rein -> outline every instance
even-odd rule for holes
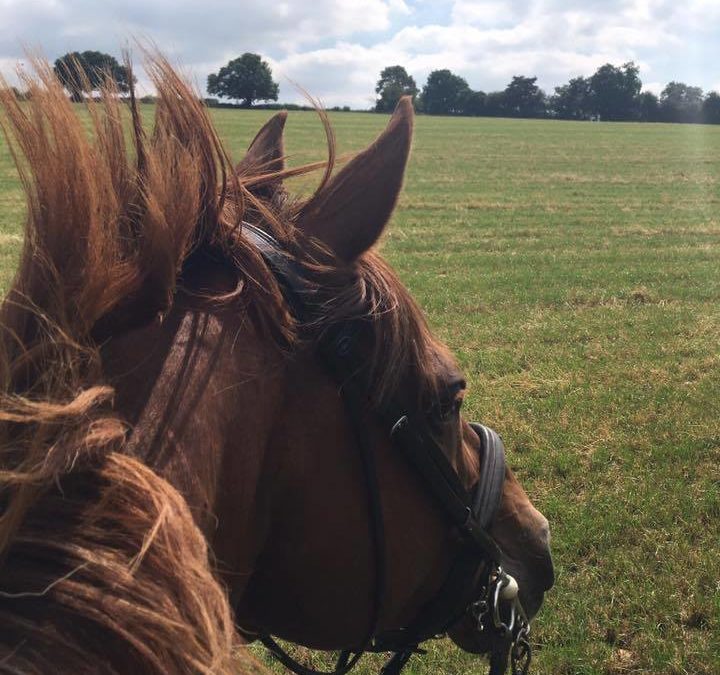
[[[270,634],[258,637],[283,665],[298,675],[345,675],[355,666],[365,651],[393,652],[379,675],[399,675],[413,654],[421,652],[420,643],[444,633],[467,612],[476,620],[478,632],[495,631],[495,647],[490,655],[490,675],[504,675],[510,660],[513,675],[526,675],[530,664],[529,624],[518,598],[517,582],[500,567],[501,551],[487,530],[499,507],[505,476],[504,446],[498,434],[488,427],[475,423],[470,424],[480,440],[481,476],[471,493],[465,489],[442,448],[424,429],[424,417],[394,399],[375,415],[435,501],[448,522],[460,535],[463,546],[438,594],[423,607],[410,625],[400,630],[378,634],[386,587],[386,563],[385,536],[374,451],[369,439],[363,414],[367,409],[367,384],[364,380],[364,359],[359,348],[362,336],[368,331],[367,320],[349,319],[327,331],[318,345],[318,356],[341,388],[344,405],[359,447],[367,488],[371,537],[374,551],[374,592],[371,619],[365,639],[357,648],[341,652],[334,670],[325,673],[304,666],[291,657]],[[261,229],[243,222],[243,235],[254,244],[275,276],[294,316],[300,320],[313,311],[313,294],[299,264],[288,255],[274,238]],[[473,591],[480,569],[485,579],[479,600]]]

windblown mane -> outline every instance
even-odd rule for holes
[[[234,629],[225,593],[210,569],[206,544],[180,494],[162,478],[123,452],[125,427],[112,411],[112,391],[103,381],[97,339],[168,311],[182,264],[192,250],[204,245],[225,246],[231,229],[224,212],[225,195],[235,190],[238,219],[246,196],[241,185],[228,186],[229,162],[199,100],[161,57],[153,57],[149,69],[159,94],[154,131],[146,138],[134,98],[131,102],[131,142],[128,147],[121,104],[108,84],[100,106],[89,104],[93,142],[46,62],[34,60],[35,75],[25,78],[33,103],[21,106],[7,87],[0,87],[6,118],[2,123],[27,195],[28,212],[23,253],[15,281],[0,310],[0,570],[0,670],[4,672],[220,672],[229,672]],[[268,313],[281,302],[274,281],[251,249],[233,246],[233,256],[251,271]],[[289,337],[292,328],[286,320],[280,331]]]
[[[331,161],[294,169],[237,177],[200,100],[161,56],[150,56],[148,71],[159,93],[154,128],[146,135],[133,93],[129,120],[111,83],[104,88],[101,104],[88,104],[92,134],[87,131],[47,63],[33,60],[35,74],[24,78],[32,102],[22,105],[0,80],[0,100],[6,116],[0,120],[27,194],[28,212],[23,251],[16,277],[0,312],[0,672],[230,672],[234,629],[226,595],[210,568],[206,544],[183,498],[169,483],[125,452],[126,426],[112,409],[113,390],[104,381],[99,350],[100,341],[168,312],[188,258],[204,250],[220,251],[239,271],[238,291],[223,301],[241,296],[279,346],[289,346],[306,330],[311,336],[350,316],[368,316],[378,328],[373,363],[373,393],[379,405],[408,370],[424,373],[423,388],[435,388],[431,352],[437,348],[418,309],[387,266],[372,253],[345,271],[321,262],[322,254],[302,261],[322,292],[323,308],[311,325],[299,330],[285,307],[277,282],[254,248],[237,235],[244,219],[259,221],[299,257],[309,243],[298,241],[292,222],[303,203],[269,204],[253,196],[248,188],[328,165],[318,190],[322,190],[331,173],[335,149],[326,117]]]

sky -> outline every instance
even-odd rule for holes
[[[603,63],[621,64],[632,59],[639,65],[644,88],[657,93],[671,80],[720,91],[720,0],[517,0],[201,0],[0,0],[0,70],[10,79],[24,48],[40,49],[51,61],[69,51],[98,50],[117,55],[136,38],[152,41],[204,89],[207,75],[246,51],[260,53],[271,65],[283,102],[303,102],[296,83],[328,106],[345,105],[363,109],[373,106],[375,85],[384,66],[402,64],[422,88],[430,70],[446,68],[465,78],[473,89],[487,91],[503,89],[514,75],[538,76],[538,84],[548,92],[578,75],[590,76]],[[141,74],[140,87],[152,92]]]

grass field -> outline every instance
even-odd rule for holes
[[[470,383],[466,415],[492,425],[503,434],[511,462],[534,501],[551,522],[558,581],[534,627],[535,660],[532,672],[544,675],[606,673],[720,674],[720,127],[611,124],[420,117],[406,187],[383,250],[429,315],[432,326],[457,354]],[[23,208],[19,186],[4,146],[0,146],[0,286],[6,287],[16,259]],[[322,157],[322,128],[311,113],[293,113],[288,122],[288,150],[295,163]],[[482,673],[482,663],[439,641],[427,657],[412,660],[409,674]],[[332,117],[342,152],[361,148],[379,132],[387,119],[377,115],[339,114]],[[237,157],[268,113],[215,111],[221,134]]]

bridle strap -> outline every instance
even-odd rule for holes
[[[313,292],[304,278],[300,265],[284,250],[276,239],[263,230],[249,223],[242,221],[242,235],[255,246],[279,283],[281,292],[293,315],[297,320],[302,320],[306,313],[306,308],[312,304],[310,296]]]
[[[504,449],[501,438],[491,429],[476,423],[470,423],[481,442],[480,451],[481,468],[480,479],[475,489],[472,507],[466,506],[465,520],[458,504],[466,505],[471,498],[460,484],[459,493],[449,492],[451,488],[442,486],[433,472],[437,465],[445,467],[444,463],[449,463],[442,450],[417,438],[410,434],[398,446],[404,450],[408,462],[419,474],[425,485],[444,507],[444,512],[470,544],[464,548],[455,560],[441,588],[423,608],[411,624],[398,635],[385,635],[376,640],[380,648],[384,645],[395,650],[401,644],[418,644],[438,634],[443,633],[462,616],[473,600],[474,585],[468,582],[478,575],[478,548],[483,555],[486,566],[499,562],[500,551],[495,542],[479,524],[485,521],[489,523],[496,512],[501,498],[505,472]],[[449,508],[454,504],[457,509],[457,519],[453,519]]]
[[[421,642],[444,631],[459,618],[472,601],[472,581],[478,573],[478,551],[487,566],[500,563],[501,551],[486,529],[498,510],[504,482],[505,461],[502,441],[494,431],[481,425],[471,425],[480,440],[481,471],[479,481],[472,494],[466,490],[442,448],[429,433],[422,434],[423,424],[395,402],[376,413],[388,430],[393,441],[433,497],[448,521],[460,533],[467,544],[455,560],[440,592],[426,604],[407,628],[394,634],[376,637],[385,596],[386,574],[385,536],[374,451],[366,427],[368,404],[363,355],[358,348],[359,338],[368,328],[366,319],[350,318],[321,336],[318,348],[320,359],[340,386],[347,413],[357,439],[368,491],[368,505],[372,543],[375,553],[375,589],[369,629],[363,642],[357,649],[342,651],[335,669],[327,675],[346,675],[368,648],[378,651],[392,650],[396,652],[382,671],[382,675],[397,675]],[[257,248],[278,280],[282,292],[294,316],[302,321],[312,309],[314,290],[306,280],[299,264],[288,255],[271,235],[248,223],[242,223],[243,233]],[[301,675],[326,675],[296,662],[269,634],[259,638],[284,666]]]
[[[504,477],[504,452],[497,452],[503,448],[501,443],[497,444],[486,441],[493,436],[484,432],[478,434],[480,438],[481,468],[490,462],[495,469],[488,475],[482,470],[474,500],[461,483],[450,462],[440,446],[430,437],[420,434],[405,415],[393,428],[393,438],[409,463],[439,504],[447,519],[484,554],[488,561],[500,562],[501,553],[497,545],[487,532],[482,522],[491,522],[497,510],[501,493],[496,486],[497,469],[501,467]],[[491,431],[486,427],[476,425],[484,430]],[[504,481],[500,482],[500,491]],[[478,507],[486,510],[477,511]]]
[[[368,631],[357,651],[360,655],[368,648],[377,632],[384,608],[387,581],[385,529],[375,455],[375,449],[371,440],[364,413],[366,406],[364,401],[354,393],[348,392],[343,398],[345,408],[353,430],[354,436],[357,439],[366,482],[368,499],[367,503],[370,527],[371,545],[374,552],[374,592],[372,596],[372,606]]]
[[[503,443],[494,431],[481,425],[472,426],[480,439],[481,470],[479,483],[472,495],[467,491],[443,449],[430,434],[422,433],[422,423],[415,419],[402,405],[392,402],[376,413],[388,430],[395,445],[400,448],[406,459],[435,499],[446,518],[479,548],[491,561],[500,562],[501,552],[486,530],[498,508],[504,479],[505,461]],[[320,357],[340,384],[343,396],[354,395],[360,400],[369,385],[365,379],[364,357],[359,348],[360,337],[369,329],[364,318],[349,318],[341,325],[335,327],[322,337],[319,348]],[[485,471],[486,464],[490,466],[490,471]]]
[[[386,587],[386,566],[385,533],[375,459],[374,449],[369,439],[364,414],[367,403],[355,389],[347,389],[342,397],[347,415],[350,421],[354,437],[358,440],[358,447],[367,488],[371,543],[374,553],[374,591],[370,622],[365,638],[356,649],[341,652],[334,670],[326,675],[346,675],[352,669],[370,645],[377,631],[382,613]],[[302,271],[295,261],[285,253],[279,244],[270,234],[246,222],[242,222],[243,233],[256,247],[280,283],[281,290],[294,316],[299,319],[303,318],[312,304],[310,296],[313,292],[303,277]],[[283,665],[299,675],[325,675],[322,671],[306,667],[294,659],[270,635],[261,635],[260,640]],[[335,376],[329,358],[322,360],[329,369],[331,376]]]
[[[494,430],[486,426],[472,422],[470,426],[480,439],[481,457],[481,468],[478,485],[475,490],[472,509],[477,521],[478,526],[484,531],[488,528],[500,505],[505,478],[506,466],[504,446],[500,437]],[[499,558],[495,558],[495,562],[499,562]]]
[[[260,640],[285,667],[300,675],[345,675],[351,671],[370,646],[377,632],[386,595],[386,559],[385,532],[377,473],[374,449],[369,437],[364,417],[361,413],[364,409],[363,401],[358,399],[354,393],[349,392],[342,397],[348,418],[351,423],[353,434],[357,440],[367,488],[371,543],[374,553],[374,592],[372,596],[371,620],[365,637],[358,648],[341,652],[333,671],[321,671],[306,667],[288,654],[277,641],[268,635],[260,635]]]

